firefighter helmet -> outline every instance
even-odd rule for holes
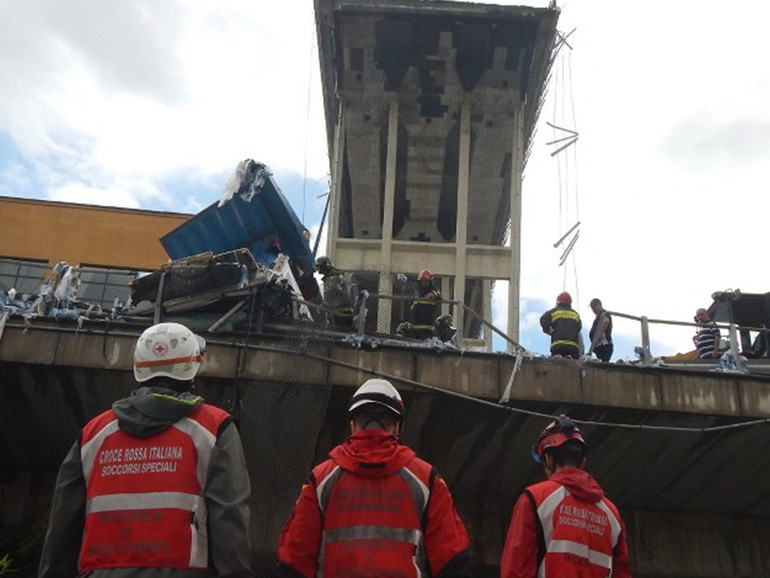
[[[320,272],[327,270],[332,267],[332,263],[330,258],[326,256],[320,256],[315,261],[315,265],[316,269]]]
[[[433,279],[433,274],[430,270],[426,268],[427,269],[422,269],[418,274],[418,280],[420,281],[427,280],[429,281]]]
[[[163,376],[180,381],[189,381],[193,379],[200,368],[205,347],[205,341],[180,323],[159,323],[145,330],[137,341],[134,354],[134,377],[139,382],[144,382],[150,379]]]
[[[363,407],[367,405],[376,405],[384,407],[396,414],[399,420],[403,420],[405,412],[405,406],[399,393],[396,389],[389,381],[377,378],[373,378],[368,380],[358,388],[351,399],[348,412],[348,415],[351,419],[355,413]]]
[[[561,414],[543,430],[538,439],[534,448],[533,456],[538,462],[542,460],[544,452],[549,449],[558,447],[567,442],[574,440],[580,443],[585,451],[586,444],[580,430],[568,416]]]
[[[559,294],[556,299],[556,303],[560,305],[564,304],[569,305],[571,305],[572,301],[571,295],[568,292],[564,291]]]

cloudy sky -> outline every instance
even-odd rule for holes
[[[540,354],[548,349],[536,321],[562,289],[570,290],[586,323],[590,325],[589,299],[599,295],[608,309],[636,316],[689,322],[696,308],[709,305],[711,292],[734,287],[750,293],[770,291],[768,279],[756,258],[765,247],[770,151],[770,69],[763,25],[770,15],[770,2],[745,0],[737,4],[653,0],[645,2],[573,1],[561,3],[560,31],[572,33],[557,62],[524,177],[521,344]],[[221,0],[215,3],[192,0],[106,2],[95,0],[0,1],[0,195],[194,213],[217,200],[237,161],[250,157],[270,165],[280,186],[306,225],[317,231],[328,181],[328,159],[311,0]],[[692,329],[651,326],[654,355],[690,350]],[[631,359],[640,334],[638,322],[616,319],[617,357]],[[547,142],[557,137],[546,121],[579,131],[579,142],[554,158]],[[552,246],[579,219],[579,240],[563,267],[558,264],[564,247]],[[497,319],[505,319],[503,307],[497,306]]]

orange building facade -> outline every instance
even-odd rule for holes
[[[27,261],[44,262],[52,265],[62,260],[74,266],[106,267],[130,270],[154,271],[169,259],[158,239],[189,219],[191,215],[60,202],[0,197],[0,213],[2,220],[0,231],[0,258]]]
[[[77,268],[80,282],[77,298],[108,308],[116,301],[125,304],[129,298],[131,282],[142,273],[158,270],[169,258],[160,242],[160,238],[189,219],[190,214],[172,213],[4,197],[0,197],[0,213],[2,220],[0,231],[0,291],[11,295],[11,289],[18,295],[38,293],[53,267],[61,261]]]

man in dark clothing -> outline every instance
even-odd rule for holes
[[[542,315],[540,321],[543,332],[550,335],[551,339],[550,351],[552,356],[559,356],[577,359],[580,355],[579,342],[582,325],[579,314],[571,308],[572,299],[569,293],[563,292],[557,295],[556,306]]]
[[[191,393],[194,378],[201,365],[204,341],[178,323],[161,323],[148,328],[137,341],[134,359],[134,376],[143,386],[89,422],[83,429],[59,470],[38,574],[39,578],[69,578],[82,575],[98,578],[189,578],[211,576],[238,578],[250,578],[249,513],[250,483],[239,434],[231,418],[225,411],[205,403],[202,398]]]
[[[501,560],[501,578],[557,578],[568,577],[601,578],[630,578],[628,545],[625,526],[616,507],[604,494],[603,490],[590,474],[584,471],[586,445],[580,431],[567,416],[561,415],[542,432],[533,451],[533,456],[544,468],[548,480],[527,487],[516,501]]]
[[[589,357],[593,351],[597,358],[604,362],[609,362],[612,356],[614,348],[612,340],[612,319],[610,313],[603,308],[601,300],[596,297],[590,301],[590,306],[595,316],[592,326],[589,332],[590,345],[587,354]]]
[[[468,534],[456,511],[447,485],[430,464],[416,457],[413,451],[398,440],[405,411],[399,392],[385,379],[370,379],[357,390],[349,405],[351,436],[330,452],[330,459],[313,469],[281,534],[279,550],[278,578],[313,578],[317,576],[354,576],[465,578],[471,575]]]
[[[315,263],[317,271],[322,275],[323,289],[323,301],[327,309],[331,310],[334,328],[353,329],[354,310],[352,297],[343,273],[334,267],[329,257],[323,256],[317,259]]]

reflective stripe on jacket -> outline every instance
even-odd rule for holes
[[[472,571],[467,531],[457,513],[447,485],[430,464],[416,457],[413,451],[387,432],[379,430],[360,430],[330,451],[330,459],[315,467],[302,489],[291,516],[281,532],[277,578],[312,578],[317,576],[359,578],[378,576],[408,578],[431,576],[435,578],[470,578]]]
[[[313,470],[317,500],[324,520],[319,558],[318,576],[338,576],[353,568],[376,567],[383,575],[427,576],[423,521],[428,502],[432,480],[432,466],[416,458],[394,475],[383,478],[366,478],[352,475],[329,460]],[[404,569],[413,570],[406,575]]]
[[[567,576],[602,577],[612,576],[613,567],[613,553],[619,542],[622,529],[620,516],[615,506],[604,497],[595,504],[577,499],[561,484],[549,480],[529,487],[526,491],[532,498],[536,508],[545,552],[541,553],[537,576],[544,578]]]
[[[205,569],[209,566],[206,504],[202,492],[206,485],[211,455],[220,427],[230,417],[224,410],[205,404],[186,417],[181,419],[158,435],[142,438],[129,435],[119,429],[116,414],[110,409],[86,424],[81,437],[81,459],[86,488],[86,516],[79,564],[81,572],[109,567],[169,567],[195,569]]]
[[[582,328],[582,323],[579,314],[567,306],[558,306],[543,314],[540,319],[540,323],[543,331],[551,336],[551,348],[561,345],[566,346],[579,347],[578,342],[580,332]]]

